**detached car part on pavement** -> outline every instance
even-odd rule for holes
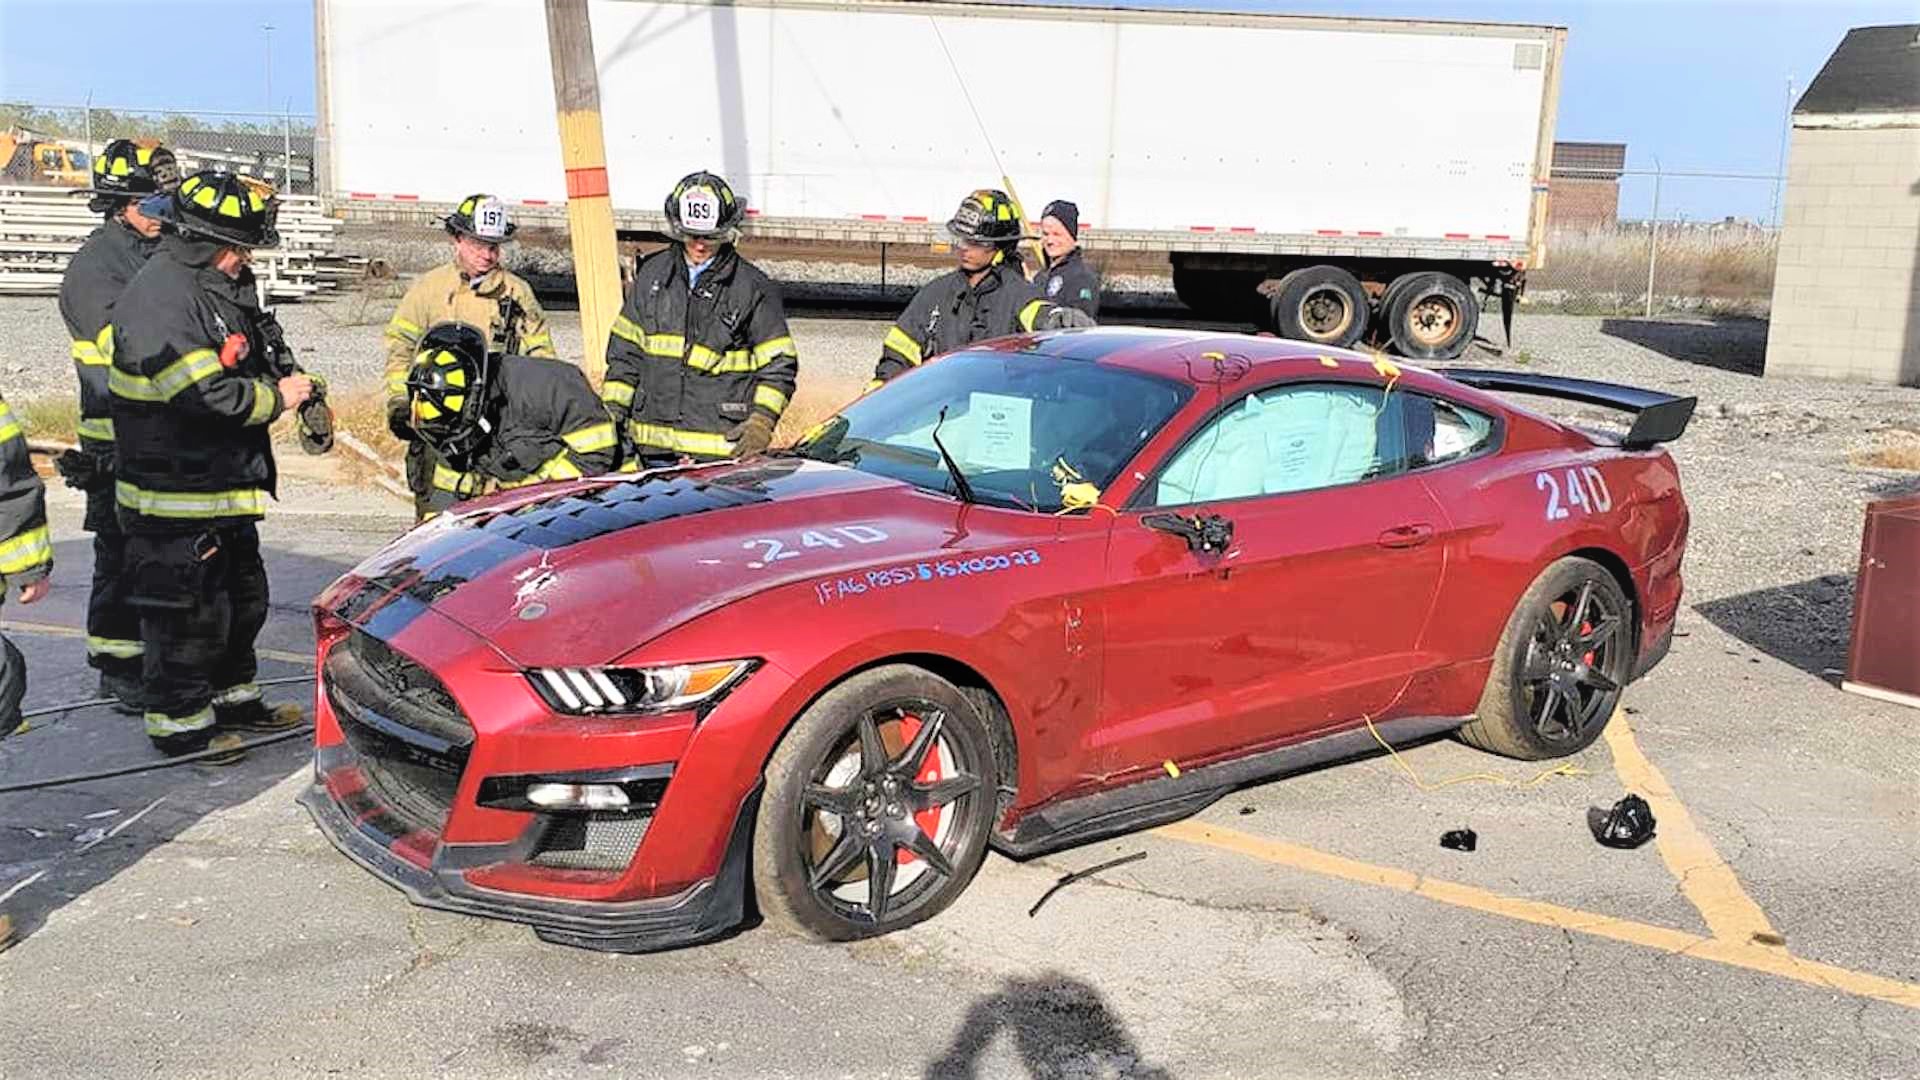
[[[420,904],[525,922],[549,941],[634,952],[705,940],[738,927],[755,907],[773,924],[835,941],[885,933],[934,916],[965,888],[990,847],[1021,858],[1186,816],[1238,785],[1378,749],[1446,730],[1493,752],[1529,759],[1571,755],[1597,738],[1627,686],[1663,657],[1673,632],[1689,516],[1665,442],[1683,432],[1693,401],[1600,383],[1478,370],[1441,374],[1273,338],[1098,328],[1000,339],[938,359],[860,398],[788,450],[745,461],[548,484],[469,503],[399,539],[336,582],[317,601],[316,782],[301,798],[336,846]],[[1621,439],[1583,432],[1495,397],[1475,385],[1622,408],[1636,419]]]

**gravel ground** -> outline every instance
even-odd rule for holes
[[[1647,320],[1522,314],[1516,321],[1514,347],[1503,354],[1477,349],[1466,361],[1598,378],[1700,397],[1694,425],[1673,448],[1695,517],[1689,552],[1689,590],[1697,611],[1749,643],[1817,675],[1844,665],[1863,506],[1874,499],[1920,490],[1920,473],[1855,465],[1856,456],[1902,442],[1920,444],[1920,390],[1757,376],[1764,354],[1766,323],[1754,320]],[[288,333],[308,365],[342,388],[373,385],[382,365],[381,330],[401,285],[391,281],[363,293],[279,308]],[[879,319],[799,318],[792,321],[805,372],[796,414],[826,409],[856,390],[870,372],[886,324]],[[13,401],[69,392],[71,374],[56,305],[45,298],[0,298],[0,318],[12,331],[0,345],[0,386]],[[577,312],[552,312],[557,347],[564,357],[581,354]],[[1597,425],[1613,420],[1614,413],[1565,413]]]

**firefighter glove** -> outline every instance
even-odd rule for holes
[[[412,443],[417,437],[411,423],[411,403],[409,398],[402,396],[389,398],[387,405],[387,422],[390,432],[400,441]]]
[[[67,449],[54,459],[55,468],[63,478],[67,486],[82,491],[90,490],[98,484],[100,477],[93,454],[81,450]]]
[[[757,411],[728,433],[728,440],[734,443],[733,456],[737,458],[749,457],[762,452],[770,445],[775,425],[774,419],[765,413]]]
[[[1098,325],[1092,317],[1076,308],[1068,307],[1055,307],[1040,317],[1035,328],[1043,330],[1092,327]]]

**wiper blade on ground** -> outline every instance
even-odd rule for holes
[[[942,460],[953,479],[958,496],[964,503],[973,504],[978,502],[971,485],[955,460],[939,438],[939,429],[946,419],[947,407],[942,405],[938,419],[931,434],[932,441],[939,451]]]

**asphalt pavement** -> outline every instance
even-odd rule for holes
[[[1554,774],[1444,741],[1235,792],[1188,822],[1019,864],[993,855],[959,905],[917,929],[852,947],[802,943],[758,927],[709,946],[650,956],[603,955],[543,944],[522,927],[419,909],[333,851],[291,799],[309,775],[301,740],[257,751],[236,767],[194,766],[0,797],[0,894],[22,937],[0,957],[0,1077],[426,1076],[845,1077],[1920,1076],[1920,713],[1840,693],[1827,678],[1745,645],[1688,608],[1672,657],[1633,691],[1611,735]],[[262,677],[302,675],[312,642],[306,600],[408,521],[398,501],[311,486],[294,493],[263,529],[275,592]],[[56,587],[43,604],[0,611],[31,663],[29,709],[92,696],[80,638],[88,555],[69,493],[55,490]],[[97,709],[46,717],[0,746],[0,785],[154,759],[135,720]],[[1585,815],[1631,791],[1648,796],[1661,820],[1657,840],[1631,852],[1600,847]],[[1070,885],[1028,912],[1060,875],[1139,851],[1147,857]],[[1440,833],[1465,826],[1479,835],[1473,853],[1440,848]],[[273,694],[304,701],[309,688],[291,684]]]

